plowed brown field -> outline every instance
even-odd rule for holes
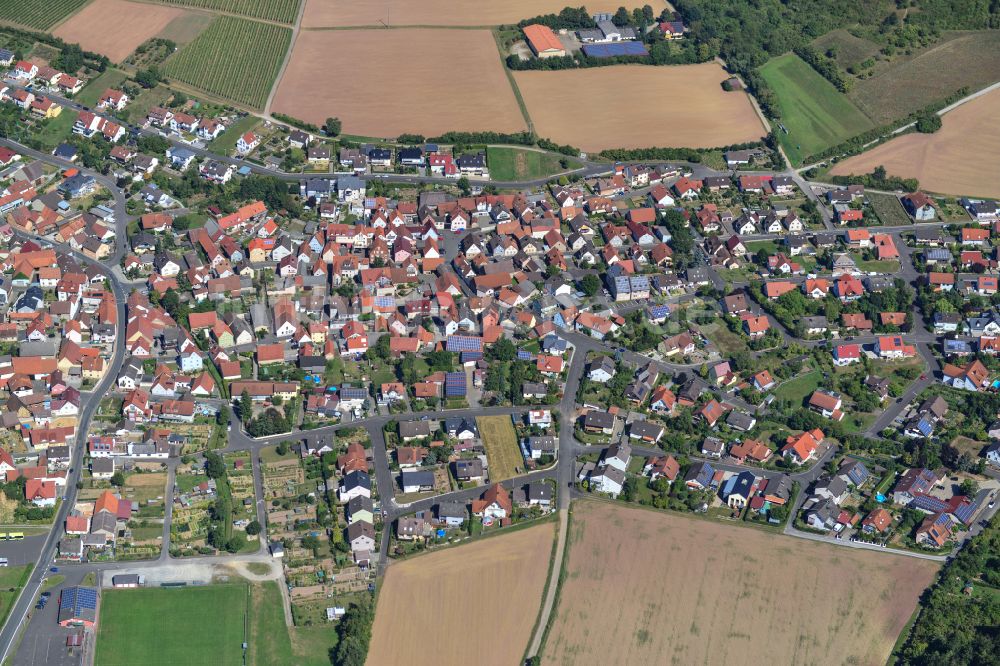
[[[106,55],[113,62],[120,62],[146,40],[157,35],[173,20],[189,12],[182,9],[151,4],[127,2],[123,0],[95,0],[57,28],[54,35],[69,43],[79,43],[84,49]]]
[[[560,665],[591,664],[808,664],[813,665],[884,664],[897,637],[912,614],[922,590],[930,583],[939,565],[933,562],[880,552],[859,551],[685,517],[602,502],[586,501],[574,503],[567,571],[555,617],[544,651],[543,663]]]
[[[335,115],[342,120],[344,133],[378,137],[390,137],[409,132],[432,136],[449,131],[494,130],[500,132],[517,132],[526,128],[490,32],[483,30],[422,29],[362,30],[341,31],[303,31],[299,35],[272,105],[273,110],[318,124]]]
[[[553,542],[554,523],[539,526],[395,563],[388,568],[379,600],[367,665],[404,664],[411,666],[458,666],[468,664],[517,664],[525,651],[540,606]]]
[[[515,24],[524,19],[547,13],[557,13],[566,6],[566,0],[512,0],[503,2],[474,0],[373,0],[362,2],[351,0],[308,0],[301,27],[310,28],[383,25],[386,21],[391,26],[489,26],[503,24]],[[589,12],[614,12],[623,5],[630,9],[650,4],[657,16],[666,5],[658,0],[600,0],[586,5]]]
[[[1000,88],[962,105],[944,115],[941,129],[932,134],[911,133],[887,142],[865,153],[848,159],[836,165],[830,173],[840,175],[869,173],[878,165],[884,166],[890,175],[918,179],[922,189],[945,194],[990,197],[1000,197],[1000,125],[996,122],[1000,114]]]
[[[720,84],[728,76],[716,63],[704,63],[696,65],[668,66],[625,65],[558,71],[518,71],[514,76],[539,136],[592,151],[610,148],[669,147],[711,148],[758,140],[767,134],[744,92],[724,92]]]

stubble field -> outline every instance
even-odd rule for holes
[[[355,2],[351,0],[307,0],[302,25],[305,29],[356,26],[379,26],[387,22],[392,26],[488,26],[514,23],[542,14],[560,12],[566,5],[565,0],[511,0],[507,2],[478,2],[474,0],[423,0],[417,3],[410,0],[372,0],[368,2]],[[666,5],[660,0],[600,0],[586,5],[589,12],[614,12],[622,5],[629,9],[650,4],[657,15]]]
[[[404,29],[392,30],[301,31],[271,107],[276,111],[320,125],[330,116],[340,117],[345,133],[378,137],[390,137],[409,132],[432,136],[449,131],[493,130],[500,132],[524,131],[525,123],[503,69],[492,35],[486,30]]]
[[[116,0],[96,0],[58,27],[54,34],[68,43],[79,43],[84,49],[106,55],[113,62],[120,62],[129,55],[144,41],[159,34],[169,23],[187,13],[182,9]]]
[[[516,664],[521,659],[537,616],[547,575],[555,525],[549,523],[507,534],[488,538],[475,543],[394,563],[388,569],[379,600],[367,664],[407,664],[411,666],[457,666],[467,664]]]
[[[922,189],[946,194],[991,197],[1000,197],[1000,128],[996,121],[1000,114],[1000,90],[994,90],[945,114],[941,129],[932,134],[911,133],[885,143],[865,153],[848,159],[836,165],[830,173],[837,175],[869,173],[876,167],[882,164],[891,175],[917,178]]]
[[[513,74],[539,136],[592,151],[614,148],[636,148],[654,146],[709,148],[759,140],[766,133],[745,92],[724,92],[720,85],[727,75],[716,63],[664,67],[624,65],[558,71],[520,71]]]
[[[663,663],[688,664],[760,663],[803,664],[884,664],[896,639],[913,612],[921,592],[932,580],[937,563],[884,553],[858,551],[680,516],[585,500],[574,504],[567,571],[554,621],[544,649],[543,663],[566,665],[586,663]]]

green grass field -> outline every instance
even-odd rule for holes
[[[31,570],[31,565],[21,565],[23,566],[6,567],[0,568],[0,623],[5,621],[20,591],[27,579]]]
[[[218,153],[229,154],[234,152],[236,144],[240,137],[248,131],[254,129],[260,122],[259,118],[253,115],[249,115],[236,122],[224,131],[219,137],[212,141],[207,146],[208,150]]]
[[[220,11],[247,17],[282,23],[291,24],[295,22],[301,0],[241,0],[237,3],[230,0],[151,0],[155,3],[196,8],[212,11]]]
[[[488,166],[492,179],[502,181],[529,180],[546,177],[566,170],[560,164],[560,158],[552,154],[510,147],[487,147],[487,154]],[[568,163],[568,169],[579,167],[579,162],[567,157]]]
[[[872,127],[872,122],[844,95],[795,54],[787,54],[773,59],[760,68],[760,72],[777,96],[782,118],[781,122],[788,130],[788,135],[776,128],[776,134],[779,138],[790,160],[795,164],[801,164],[804,158],[835,145]]]
[[[36,135],[43,147],[48,150],[53,149],[72,135],[72,127],[76,119],[76,113],[64,109],[58,117],[46,120],[47,125]]]
[[[906,212],[900,201],[895,195],[879,193],[868,191],[865,195],[881,224],[887,226],[900,226],[912,224],[913,220]]]
[[[779,398],[791,402],[795,407],[800,406],[805,398],[813,393],[819,386],[822,375],[818,370],[814,370],[803,375],[790,380],[782,384],[773,393]]]
[[[166,71],[169,76],[211,94],[256,109],[264,106],[290,43],[291,30],[285,27],[221,15],[193,41],[167,60]]]
[[[510,416],[488,416],[476,418],[489,463],[489,474],[491,483],[514,477],[518,474],[518,469],[523,469],[524,463],[517,441],[517,437]]]
[[[75,100],[81,104],[92,107],[96,105],[104,91],[110,88],[117,88],[127,79],[127,75],[123,71],[110,67],[98,76],[90,80],[84,88],[76,95]]]
[[[89,0],[0,0],[0,21],[8,22],[44,31],[49,29],[70,14],[80,9]]]
[[[242,665],[243,661],[244,621],[249,635],[248,664],[264,665],[300,663],[293,657],[289,633],[284,624],[281,594],[275,582],[259,585],[226,584],[175,589],[153,588],[134,590],[108,590],[103,593],[95,662],[98,666],[180,664]]]

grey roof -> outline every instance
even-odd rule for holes
[[[371,480],[368,474],[359,470],[354,470],[343,477],[343,486],[345,490],[350,490],[356,487],[360,487],[369,490],[371,489]]]
[[[464,504],[456,501],[446,501],[438,504],[437,511],[439,519],[451,518],[466,518],[466,509]]]
[[[403,421],[399,422],[399,435],[402,437],[426,437],[431,435],[430,421],[420,420],[413,421]]]
[[[401,474],[403,486],[434,486],[434,476],[433,472],[424,470],[404,470]]]

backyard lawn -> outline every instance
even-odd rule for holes
[[[487,417],[477,417],[476,421],[481,435],[488,459],[490,481],[495,483],[516,476],[524,464],[511,418],[507,416],[489,416]]]
[[[774,390],[774,394],[779,398],[790,402],[796,406],[800,406],[806,397],[810,395],[817,389],[822,378],[822,373],[816,369],[805,374],[787,381]]]
[[[105,71],[95,78],[88,82],[86,86],[76,95],[75,100],[82,105],[92,107],[96,105],[104,91],[110,88],[116,88],[128,77],[125,73],[113,67],[108,67]]]

